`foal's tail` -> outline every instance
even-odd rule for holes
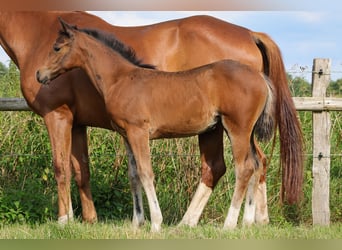
[[[303,139],[302,132],[295,107],[288,85],[284,66],[280,50],[273,40],[268,35],[261,33],[252,32],[255,42],[259,49],[263,57],[263,64],[264,72],[270,79],[274,86],[276,111],[275,116],[276,124],[279,128],[280,144],[280,163],[282,170],[282,179],[281,200],[285,199],[288,203],[292,204],[300,201],[302,195],[303,181],[303,168],[304,162],[303,151]]]
[[[269,141],[272,137],[274,135],[274,131],[276,123],[275,114],[275,101],[274,90],[272,84],[272,83],[268,77],[264,75],[264,78],[268,88],[268,96],[264,108],[255,125],[254,132],[256,136],[259,141]]]

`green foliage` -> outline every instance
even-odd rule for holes
[[[332,81],[329,85],[327,89],[327,93],[329,97],[330,96],[342,97],[342,79],[339,79],[335,81]]]
[[[0,97],[22,97],[22,94],[19,87],[18,81],[20,74],[18,69],[15,64],[11,61],[10,61],[8,69],[4,64],[0,63],[0,80],[1,84],[0,89]]]
[[[311,84],[310,84],[302,77],[293,77],[293,76],[288,74],[287,77],[288,77],[289,87],[292,93],[292,96],[303,96],[301,97],[311,96]]]
[[[17,223],[26,223],[32,226],[50,221],[55,221],[57,214],[57,198],[56,185],[52,168],[51,149],[46,129],[41,118],[30,112],[0,112],[0,226]],[[132,213],[132,200],[127,173],[127,159],[122,140],[115,132],[89,127],[88,132],[92,193],[100,222],[130,220]],[[152,141],[150,145],[157,193],[164,219],[164,225],[173,225],[178,223],[184,214],[199,182],[201,172],[197,137],[185,139],[176,139]],[[280,179],[278,142],[276,146],[267,174],[269,212],[272,226],[287,225],[310,224],[311,220],[312,156],[311,152],[312,138],[312,116],[310,112],[298,112],[305,136],[306,155],[304,200],[300,206],[294,207],[281,206],[279,201]],[[225,156],[227,171],[215,189],[204,211],[200,221],[200,225],[215,224],[222,225],[228,210],[234,186],[234,171],[229,141],[225,136]],[[331,112],[332,119],[331,178],[330,186],[331,194],[331,221],[336,222],[342,222],[342,192],[340,182],[342,175],[342,160],[341,156],[342,134],[342,112]],[[21,96],[18,78],[20,74],[12,63],[9,67],[4,69],[5,74],[0,75],[0,97],[6,97]],[[301,78],[290,78],[290,86],[296,96],[307,96],[311,86]],[[72,189],[72,197],[76,217],[81,217],[81,207],[76,186],[73,182]],[[271,144],[265,144],[261,146],[269,157],[271,153]],[[145,215],[149,217],[147,202],[145,201]]]

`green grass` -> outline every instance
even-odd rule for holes
[[[55,222],[48,222],[40,225],[16,224],[1,226],[0,239],[241,239],[334,239],[342,239],[342,223],[333,224],[328,227],[312,226],[305,225],[293,226],[289,224],[261,226],[243,227],[239,227],[234,230],[223,230],[221,224],[211,224],[201,225],[194,228],[187,227],[169,226],[163,225],[161,233],[151,233],[150,228],[148,223],[138,230],[133,230],[130,221],[127,220],[123,221],[111,221],[103,223],[90,224],[86,224],[78,222],[74,222],[64,226],[60,226]]]

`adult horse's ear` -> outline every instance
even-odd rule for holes
[[[60,23],[62,27],[63,32],[69,35],[70,37],[73,36],[73,32],[75,29],[75,27],[70,25],[64,21],[61,17],[58,17]]]

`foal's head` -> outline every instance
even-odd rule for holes
[[[45,64],[42,68],[37,71],[36,75],[37,81],[43,84],[48,84],[52,80],[56,78],[61,74],[72,69],[80,66],[79,58],[77,54],[77,50],[74,50],[74,43],[76,32],[76,28],[68,24],[61,19],[59,19],[62,27],[56,40],[53,46],[53,51],[49,55]]]

